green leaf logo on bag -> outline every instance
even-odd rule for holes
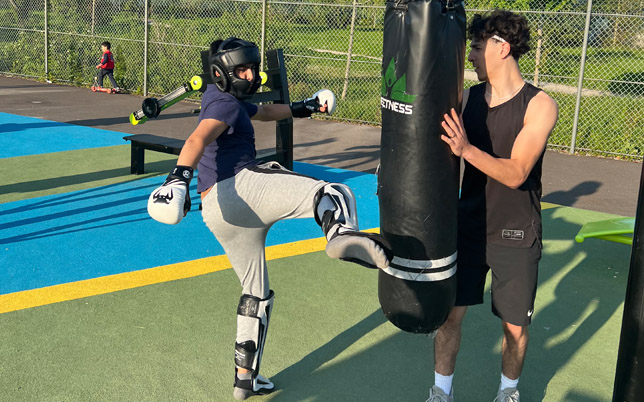
[[[381,107],[398,113],[411,115],[413,112],[413,103],[417,96],[406,93],[406,73],[397,79],[395,72],[395,60],[392,58],[382,79],[381,90]],[[389,91],[391,96],[387,97],[387,96]]]

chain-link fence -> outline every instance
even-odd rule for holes
[[[159,95],[172,91],[201,70],[199,51],[207,48],[213,39],[237,36],[258,43],[262,49],[284,48],[292,99],[304,98],[322,87],[332,89],[339,97],[335,119],[376,125],[380,124],[380,88],[384,2],[380,0],[236,0],[203,2],[192,0],[0,0],[0,73],[85,85],[92,83],[101,54],[99,43],[109,40],[116,61],[115,76],[119,85],[136,93]],[[640,159],[644,151],[644,3],[621,0],[600,3],[591,9],[586,1],[553,1],[473,0],[468,3],[468,17],[496,6],[513,9],[526,15],[532,26],[532,50],[521,59],[520,66],[525,79],[543,88],[558,101],[561,115],[549,143],[550,148]],[[467,85],[475,84],[476,77],[468,62],[465,73]]]

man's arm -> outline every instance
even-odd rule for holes
[[[462,157],[475,167],[493,179],[511,188],[516,189],[524,183],[546,146],[548,138],[557,121],[558,110],[556,102],[544,92],[539,92],[529,103],[524,120],[524,125],[517,137],[513,146],[510,158],[496,158],[474,146],[470,144],[463,128],[462,118],[452,109],[451,116],[446,114],[442,125],[447,135],[442,135],[441,138],[448,144],[455,155]]]
[[[202,156],[206,146],[216,140],[228,127],[224,122],[214,119],[203,119],[197,127],[186,141],[182,149],[176,165],[189,166],[196,169],[198,163]]]

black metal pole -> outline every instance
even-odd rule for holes
[[[633,238],[632,250],[629,274],[627,285],[617,362],[613,398],[613,402],[631,402],[642,401],[644,397],[644,224],[642,220],[644,216],[644,164],[643,164]]]

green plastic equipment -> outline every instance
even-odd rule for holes
[[[585,223],[574,238],[577,242],[581,243],[587,238],[595,238],[624,244],[632,245],[633,241],[633,235],[635,223],[635,217],[621,217],[611,219]]]

